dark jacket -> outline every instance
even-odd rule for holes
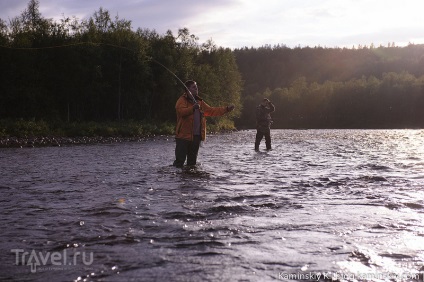
[[[271,102],[268,107],[261,104],[256,108],[256,113],[257,129],[269,129],[273,121],[272,120],[270,113],[274,112],[275,111],[275,107]]]

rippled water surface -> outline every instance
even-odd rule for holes
[[[329,275],[341,281],[368,280],[359,276],[367,274],[382,281],[389,276],[421,278],[424,268],[424,130],[272,130],[273,150],[266,152],[262,142],[260,153],[253,150],[254,130],[209,137],[199,150],[199,167],[193,169],[178,169],[171,166],[174,156],[174,139],[163,137],[148,141],[103,145],[13,149],[0,149],[0,225],[0,280],[70,281],[74,280],[115,281],[266,281],[292,279],[310,278],[329,279]]]

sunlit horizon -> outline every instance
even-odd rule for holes
[[[171,30],[175,36],[180,28],[186,28],[199,38],[199,44],[211,40],[218,46],[232,48],[272,46],[302,47],[357,48],[361,46],[394,46],[402,47],[411,44],[424,44],[424,38],[422,34],[424,23],[421,19],[421,3],[417,0],[399,2],[393,0],[387,1],[379,0],[369,1],[361,0],[357,1],[349,0],[342,1],[332,0],[309,1],[271,0],[265,3],[254,1],[220,0],[207,2],[197,1],[185,1],[183,5],[171,1],[122,1],[118,2],[110,0],[103,1],[97,0],[88,2],[76,1],[68,2],[48,0],[39,0],[39,8],[43,17],[58,21],[63,18],[74,16],[80,20],[89,18],[101,7],[109,11],[112,19],[119,18],[131,21],[133,30],[140,28],[154,30],[161,35]],[[22,13],[26,8],[29,0],[19,0],[0,3],[0,18],[7,22]]]

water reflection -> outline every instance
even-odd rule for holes
[[[340,273],[349,275],[361,272],[374,273],[422,272],[424,224],[423,155],[424,133],[420,130],[273,130],[274,151],[253,151],[254,130],[208,137],[200,150],[199,161],[201,165],[193,169],[177,169],[173,167],[174,142],[162,138],[146,142],[53,148],[15,149],[1,149],[0,208],[2,229],[0,258],[14,267],[0,268],[0,278],[12,280],[24,279],[45,280],[89,279],[94,280],[163,280],[170,277],[183,281],[275,280],[282,273]],[[68,250],[94,252],[93,265],[78,265],[63,270],[31,273],[26,265],[15,265],[10,249],[46,251]]]

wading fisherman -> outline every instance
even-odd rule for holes
[[[175,108],[177,117],[175,159],[173,165],[182,168],[187,158],[187,165],[192,166],[196,165],[197,158],[200,142],[205,140],[206,134],[206,121],[205,117],[210,116],[221,116],[226,113],[230,112],[234,109],[234,105],[230,105],[225,107],[211,107],[198,96],[198,91],[197,82],[190,80],[185,82],[186,89],[184,94],[177,100]]]
[[[257,106],[256,111],[256,121],[257,131],[255,141],[255,150],[258,151],[261,140],[265,136],[266,149],[271,151],[271,144],[270,127],[272,123],[272,119],[270,113],[275,112],[275,106],[265,97],[262,102]]]

